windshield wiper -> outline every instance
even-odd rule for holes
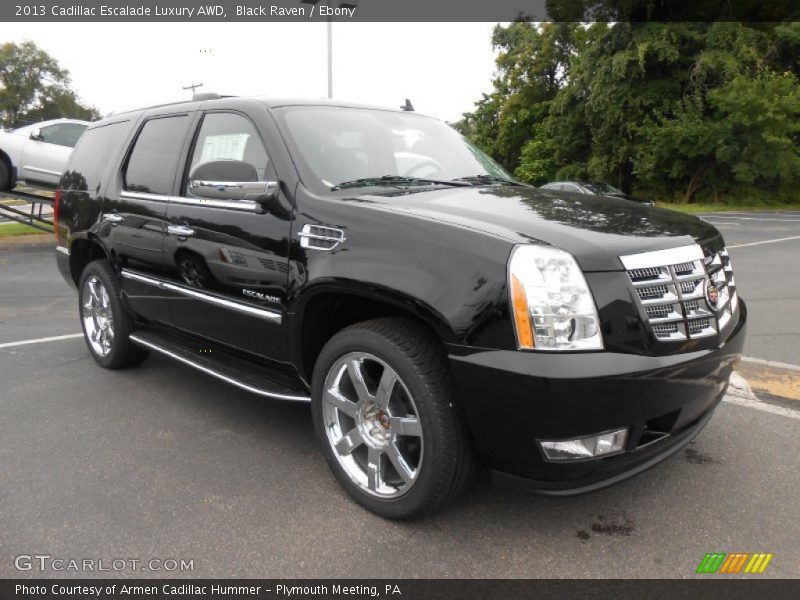
[[[379,177],[362,178],[335,184],[330,191],[334,191],[349,188],[373,186],[419,185],[444,185],[453,187],[466,186],[471,185],[467,182],[458,180],[443,180],[424,178],[409,177],[397,175],[386,175]]]
[[[452,180],[458,182],[466,182],[470,184],[489,184],[494,183],[517,186],[522,184],[518,182],[501,178],[486,174],[478,174],[478,175],[462,177]]]

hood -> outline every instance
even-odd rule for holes
[[[420,217],[478,230],[508,239],[515,243],[545,243],[565,250],[574,255],[584,272],[623,270],[619,256],[698,243],[708,249],[721,247],[722,239],[716,228],[695,217],[664,209],[645,206],[625,199],[550,191],[528,186],[486,186],[459,188],[440,188],[424,191],[400,191],[364,194],[348,199],[371,204],[375,208],[412,214]]]

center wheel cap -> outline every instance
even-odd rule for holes
[[[384,447],[388,445],[391,440],[390,421],[388,416],[384,410],[375,405],[369,404],[364,407],[359,413],[358,425],[365,440],[374,447]]]

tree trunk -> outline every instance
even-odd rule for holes
[[[689,203],[699,188],[705,171],[705,167],[701,166],[695,171],[690,180],[683,199],[684,203]]]
[[[617,171],[617,179],[616,186],[623,192],[627,194],[631,194],[632,174],[632,165],[629,160],[620,165]]]

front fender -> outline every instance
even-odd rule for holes
[[[329,251],[305,248],[293,241],[290,253],[290,279],[287,298],[287,311],[298,316],[312,295],[332,286],[390,303],[421,319],[434,329],[445,343],[510,349],[515,347],[513,329],[509,319],[506,276],[506,267],[513,243],[481,231],[393,210],[383,210],[377,203],[321,200],[307,203],[295,224],[296,232],[309,222],[342,230],[346,240]]]

